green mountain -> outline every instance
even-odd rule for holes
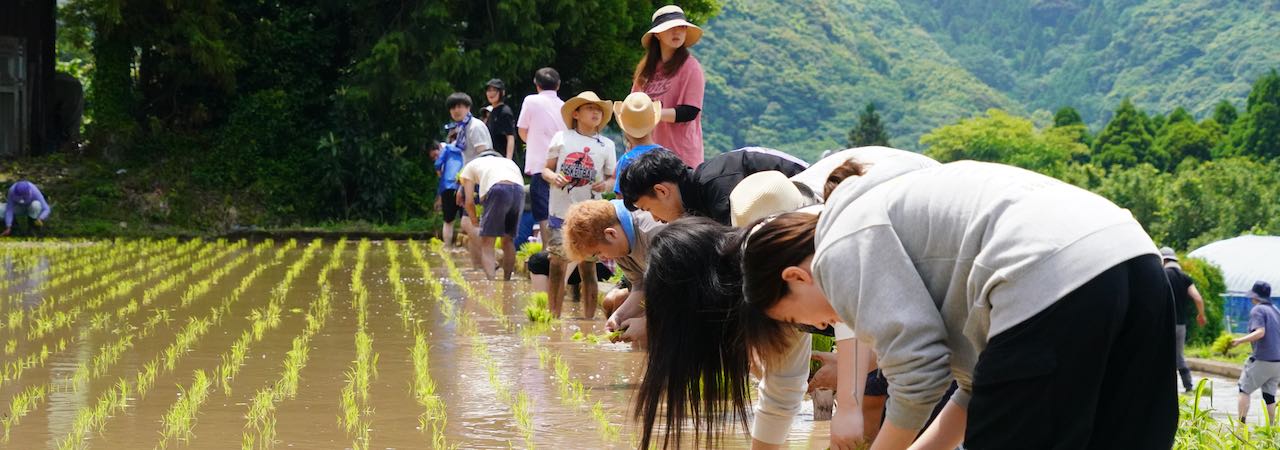
[[[1252,81],[1280,63],[1280,0],[732,0],[706,27],[706,35],[695,51],[707,73],[704,125],[708,151],[720,151],[750,145],[777,147],[811,159],[824,150],[844,147],[846,134],[867,102],[875,103],[897,147],[919,148],[919,136],[932,129],[995,108],[1030,115],[1043,125],[1051,121],[1049,112],[1063,106],[1075,106],[1094,130],[1100,129],[1123,97],[1131,97],[1137,107],[1162,115],[1181,105],[1198,117],[1207,117],[1220,99],[1242,104]]]

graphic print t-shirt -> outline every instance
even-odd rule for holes
[[[556,134],[552,139],[548,152],[547,160],[555,160],[556,172],[569,179],[569,183],[561,188],[551,187],[549,206],[550,216],[554,219],[562,219],[570,205],[582,201],[601,198],[601,193],[592,191],[592,184],[602,181],[606,175],[614,172],[616,164],[615,144],[609,139],[600,135],[586,137],[574,130],[566,130]]]

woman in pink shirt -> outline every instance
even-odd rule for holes
[[[641,38],[647,54],[638,64],[633,81],[632,92],[644,92],[663,106],[660,124],[653,130],[653,137],[656,143],[674,152],[688,165],[695,168],[703,161],[703,145],[700,113],[703,103],[705,84],[704,74],[699,62],[687,49],[697,43],[702,34],[702,29],[687,21],[682,9],[674,5],[667,5],[654,12],[651,29]]]

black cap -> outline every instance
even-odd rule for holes
[[[1250,297],[1259,301],[1266,303],[1270,303],[1271,292],[1271,288],[1270,284],[1264,281],[1257,281],[1253,286],[1250,292]]]
[[[500,79],[495,78],[490,80],[486,83],[486,88],[491,87],[495,88],[501,91],[505,91],[505,86],[504,82]]]

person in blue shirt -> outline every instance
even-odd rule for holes
[[[437,190],[437,206],[441,208],[443,215],[442,241],[454,243],[453,224],[463,213],[458,201],[460,185],[458,181],[458,172],[462,169],[464,157],[461,149],[452,143],[442,145],[436,142],[428,153],[434,162],[434,166],[439,179]]]
[[[19,217],[24,216],[28,217],[34,228],[43,227],[51,212],[51,208],[40,190],[32,182],[25,180],[20,180],[9,188],[5,203],[0,206],[0,211],[4,216],[5,229],[0,236],[9,236],[12,232],[15,216]]]
[[[1280,311],[1271,301],[1271,285],[1264,281],[1257,281],[1249,293],[1253,306],[1250,312],[1249,333],[1230,342],[1232,347],[1246,343],[1252,343],[1252,354],[1248,359],[1240,377],[1238,387],[1239,395],[1238,406],[1239,420],[1244,424],[1250,405],[1250,395],[1261,388],[1269,423],[1274,423],[1276,418],[1276,393],[1280,380]]]

